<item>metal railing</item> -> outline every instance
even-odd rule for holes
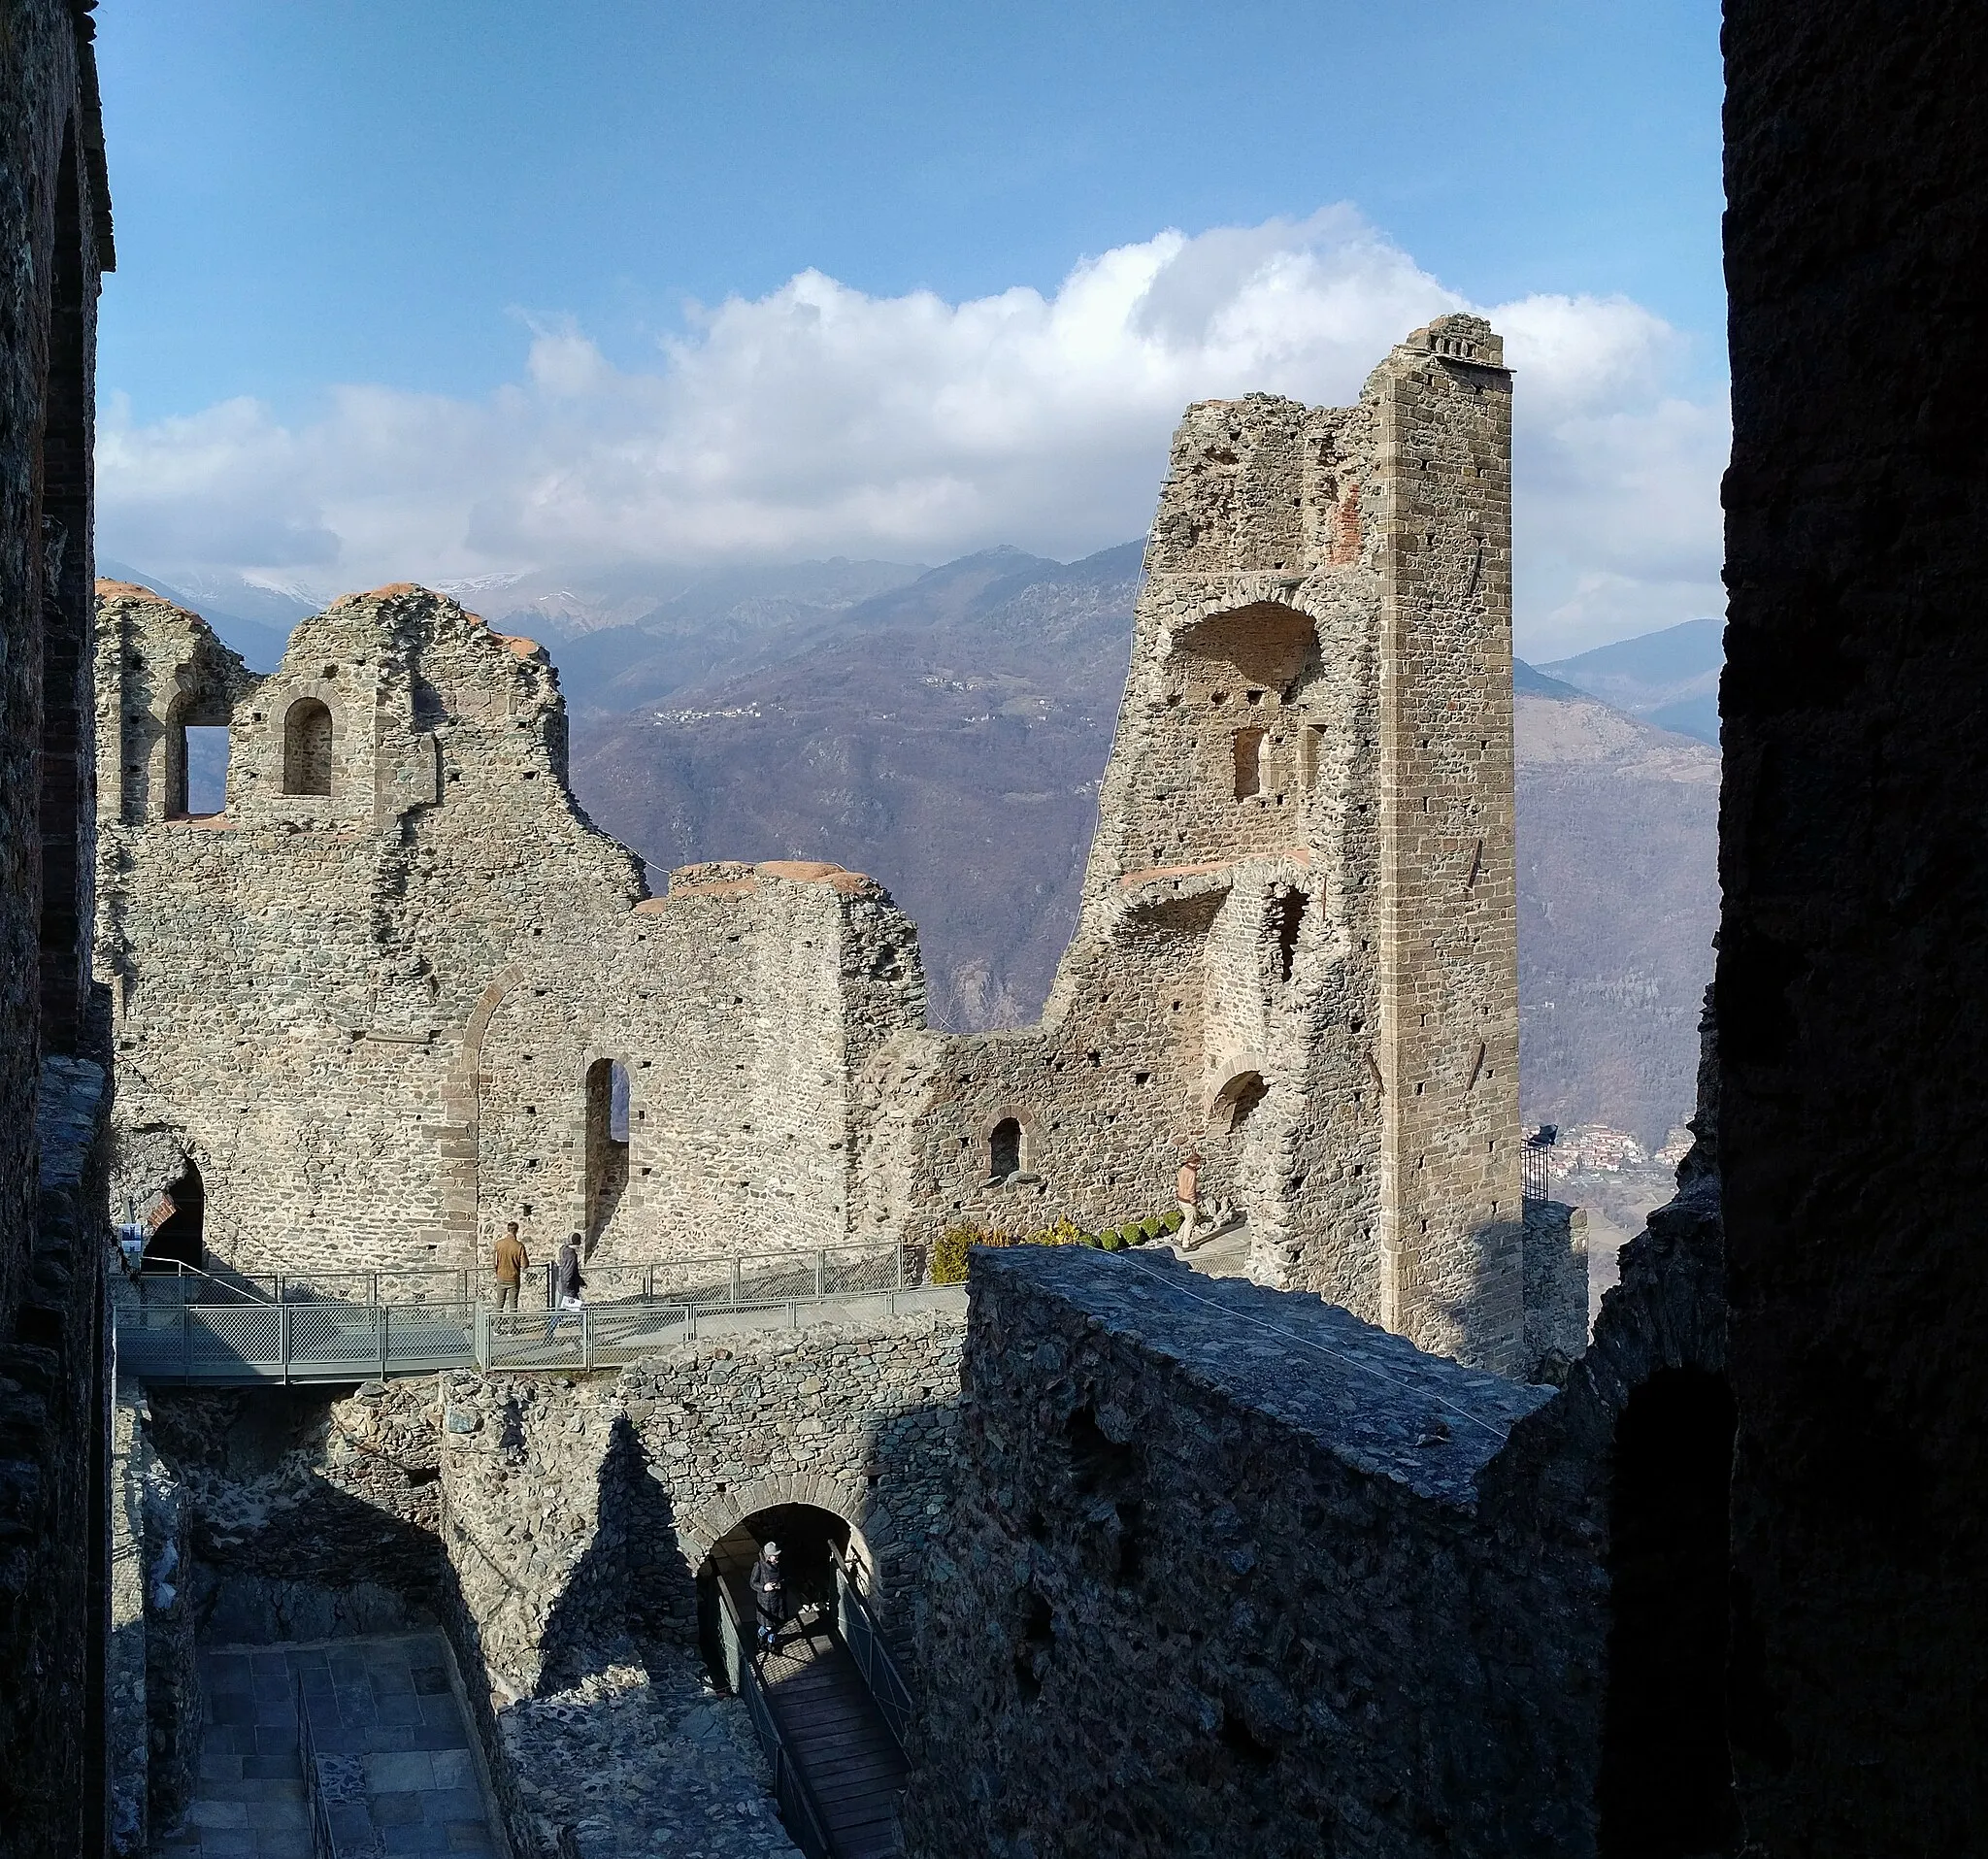
[[[732,1595],[722,1577],[717,1583],[720,1643],[727,1679],[746,1706],[763,1752],[773,1772],[775,1796],[784,1827],[807,1859],[835,1859],[821,1812],[783,1738],[766,1697],[758,1669],[756,1650],[741,1623]]]
[[[880,1624],[853,1576],[853,1558],[847,1560],[831,1545],[836,1586],[836,1620],[840,1635],[900,1749],[908,1752],[915,1710],[912,1694],[888,1649]]]
[[[259,1281],[231,1274],[225,1277],[175,1260],[149,1260],[128,1281],[137,1287],[138,1295],[153,1302],[230,1301],[264,1303],[274,1301]]]
[[[297,1725],[297,1743],[310,1825],[313,1859],[336,1859],[336,1842],[317,1770],[315,1739],[308,1706],[299,1675],[293,1670],[291,1674],[291,1691]]]
[[[1523,1201],[1543,1202],[1551,1199],[1550,1153],[1557,1141],[1558,1129],[1553,1125],[1542,1125],[1524,1138],[1521,1147],[1521,1188]]]
[[[917,1248],[900,1246],[832,1263],[828,1251],[784,1256],[783,1274],[762,1270],[767,1256],[719,1261],[729,1269],[700,1296],[682,1291],[596,1302],[591,1297],[578,1312],[550,1310],[497,1311],[489,1304],[457,1297],[401,1304],[368,1302],[154,1303],[120,1294],[114,1312],[120,1366],[142,1379],[218,1382],[363,1380],[454,1369],[591,1369],[623,1365],[699,1336],[701,1325],[721,1317],[731,1329],[744,1317],[752,1328],[801,1327],[810,1308],[854,1297],[881,1304],[883,1314],[898,1315],[899,1296],[922,1290],[923,1255]],[[629,1268],[667,1274],[679,1267]]]

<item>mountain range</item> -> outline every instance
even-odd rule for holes
[[[552,650],[572,715],[572,783],[591,816],[646,858],[658,889],[671,867],[708,858],[822,857],[873,874],[918,922],[935,1021],[964,1030],[1027,1022],[1039,1012],[1074,919],[1099,785],[1123,685],[1143,545],[1132,542],[1069,564],[997,548],[937,566],[845,559],[723,571],[655,569],[485,578],[447,588],[502,631],[538,638]],[[1716,921],[1718,621],[1697,620],[1537,668],[1515,660],[1522,1100],[1528,1121],[1610,1123],[1653,1146],[1690,1112],[1696,1068],[1697,1021]],[[110,562],[101,571],[151,585],[202,613],[257,670],[274,665],[290,622],[320,604],[306,591],[250,583],[174,586]]]

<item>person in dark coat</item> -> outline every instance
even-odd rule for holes
[[[579,1237],[575,1235],[560,1247],[554,1270],[553,1306],[548,1318],[546,1341],[549,1345],[567,1315],[578,1317],[582,1310],[582,1294],[585,1282],[581,1270],[577,1242]]]
[[[779,1629],[786,1617],[786,1591],[778,1542],[767,1541],[750,1573],[749,1583],[754,1597],[758,1629],[757,1636],[760,1646],[769,1651],[777,1648]]]

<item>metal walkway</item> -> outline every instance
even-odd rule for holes
[[[809,1781],[834,1859],[881,1859],[898,1852],[897,1805],[908,1774],[905,1757],[865,1684],[852,1655],[825,1622],[794,1627],[776,1651],[762,1657],[759,1668],[769,1706],[800,1772]]]
[[[186,1302],[176,1279],[164,1301],[152,1301],[142,1283],[118,1286],[113,1311],[119,1372],[149,1382],[247,1385],[264,1382],[345,1382],[435,1373],[446,1369],[589,1370],[622,1365],[699,1337],[841,1321],[860,1322],[964,1305],[964,1287],[921,1285],[923,1258],[891,1246],[825,1272],[821,1253],[773,1255],[784,1272],[742,1271],[766,1259],[721,1261],[715,1280],[590,1304],[578,1313],[506,1312],[453,1295],[411,1301],[272,1301],[249,1279],[231,1301]]]
[[[898,1811],[908,1774],[905,1746],[912,1709],[911,1696],[882,1642],[878,1623],[838,1557],[835,1606],[810,1610],[812,1617],[790,1623],[775,1651],[758,1652],[741,1619],[752,1616],[740,1573],[721,1575],[718,1586],[721,1635],[728,1677],[747,1709],[771,1768],[783,1825],[808,1859],[889,1859],[903,1851]]]

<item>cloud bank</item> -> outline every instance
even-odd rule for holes
[[[1535,296],[1493,307],[1471,306],[1343,206],[1302,220],[1156,237],[1081,261],[1049,298],[1028,287],[953,305],[929,292],[875,298],[811,269],[765,297],[696,310],[648,369],[619,369],[577,326],[533,326],[522,379],[478,401],[368,386],[339,386],[309,423],[284,424],[254,400],[229,400],[191,415],[138,425],[116,400],[105,407],[99,441],[100,548],[161,574],[231,571],[330,590],[405,578],[440,580],[552,566],[774,560],[841,553],[935,560],[1003,541],[1067,558],[1139,535],[1149,520],[1172,428],[1188,400],[1262,389],[1343,405],[1393,342],[1444,309],[1481,308],[1503,333],[1516,377],[1515,513],[1521,649],[1541,658],[1720,610],[1717,485],[1729,440],[1725,404],[1682,393],[1683,341],[1663,320],[1629,300]]]

